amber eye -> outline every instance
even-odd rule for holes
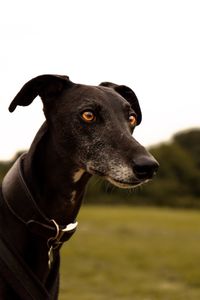
[[[86,122],[91,123],[89,122],[94,122],[96,119],[95,114],[91,111],[87,111],[83,112],[81,116],[82,116],[82,119]]]
[[[136,126],[137,122],[136,117],[132,115],[130,115],[129,118],[129,122],[132,127]]]

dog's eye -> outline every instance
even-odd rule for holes
[[[132,127],[136,126],[137,122],[136,117],[134,115],[130,115],[129,118],[129,122],[131,126]]]
[[[94,122],[96,119],[96,118],[95,114],[91,111],[87,111],[83,112],[81,116],[84,121],[88,123]]]

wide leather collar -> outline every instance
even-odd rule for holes
[[[60,246],[64,242],[68,240],[73,234],[76,230],[78,222],[71,223],[64,226],[56,223],[56,221],[47,217],[44,212],[41,211],[34,199],[26,183],[25,179],[23,175],[22,166],[23,159],[25,158],[26,154],[21,155],[8,172],[4,178],[2,185],[2,189],[3,197],[11,213],[30,230],[34,234],[42,236],[47,242],[48,247],[54,249]]]

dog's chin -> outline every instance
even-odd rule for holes
[[[142,181],[135,179],[134,181],[130,182],[122,180],[115,179],[109,176],[105,176],[105,179],[115,186],[123,189],[132,189],[139,186],[148,181],[149,180]]]

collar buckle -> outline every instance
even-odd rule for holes
[[[78,224],[78,222],[71,223],[67,225],[63,228],[60,228],[56,221],[53,219],[52,218],[51,223],[52,221],[56,229],[56,233],[54,237],[52,237],[47,240],[48,254],[48,266],[50,270],[54,259],[53,251],[63,244],[64,241],[66,241],[66,238],[69,239],[76,229]],[[64,240],[62,242],[61,240],[64,236]]]
[[[49,238],[47,242],[47,245],[50,250],[51,246],[53,249],[59,248],[58,247],[63,244],[63,242],[67,240],[72,236],[75,231],[77,227],[78,223],[77,221],[73,223],[70,223],[63,228],[57,224],[57,222],[53,219],[51,219],[51,221],[54,225],[56,230],[56,232],[55,236]]]

